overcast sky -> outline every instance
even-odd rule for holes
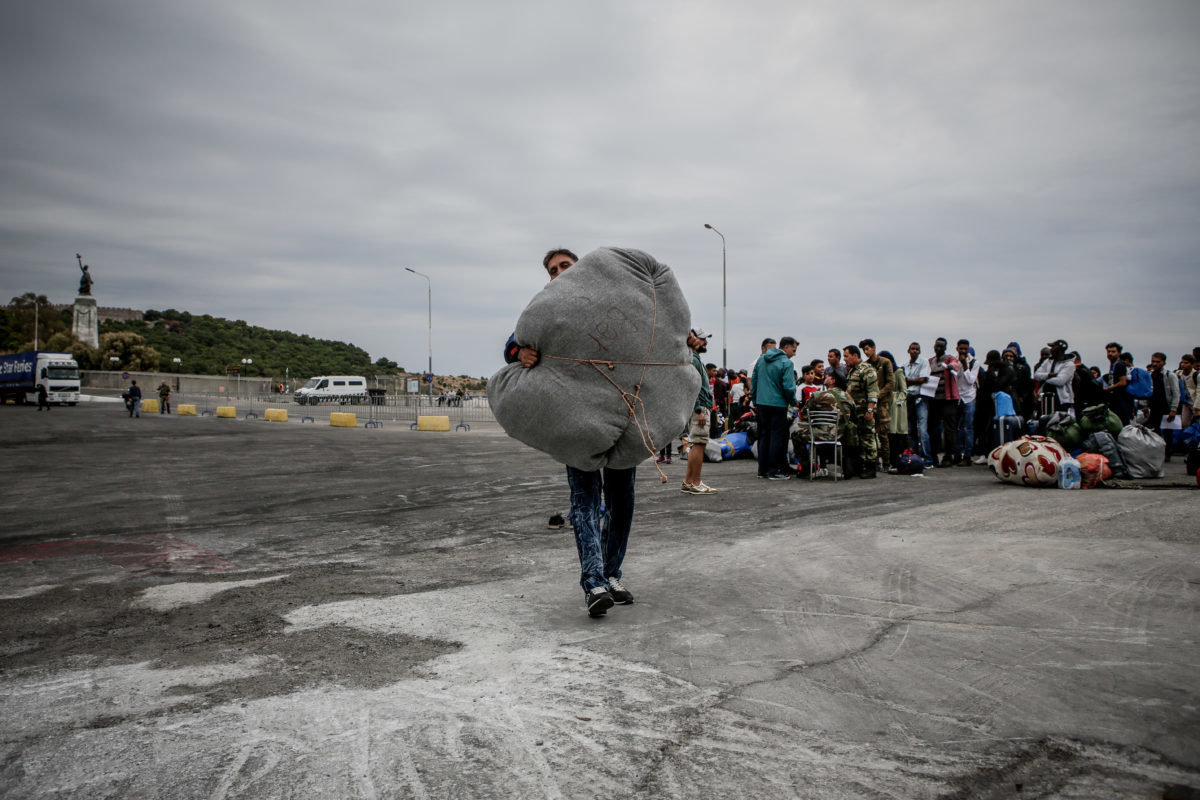
[[[585,252],[605,244],[641,248],[675,269],[698,323],[715,333],[709,358],[719,362],[723,336],[721,239],[702,225],[713,224],[728,240],[728,348],[731,365],[749,366],[764,335],[799,338],[798,362],[869,335],[902,358],[908,342],[968,336],[980,353],[1016,338],[1028,352],[1061,335],[1096,363],[1107,340],[1119,339],[1143,365],[1158,348],[1171,360],[1200,342],[1197,321],[1200,239],[1200,2],[1077,2],[527,2],[139,2],[70,0],[0,5],[0,294],[3,300],[30,290],[70,303],[78,286],[77,251],[90,266],[100,305],[184,310],[346,341],[412,369],[424,368],[427,350],[426,283],[405,266],[432,277],[434,371],[487,377],[500,367],[502,345],[527,301],[546,283],[540,257],[552,245]]]

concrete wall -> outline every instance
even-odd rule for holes
[[[233,392],[239,384],[237,377],[149,372],[129,372],[130,380],[137,380],[139,385],[144,389],[156,387],[165,379],[175,392],[183,394]],[[130,382],[122,377],[122,371],[107,371],[81,370],[81,388],[123,390]],[[251,377],[242,377],[240,383],[242,393],[270,393],[272,382],[271,378]]]

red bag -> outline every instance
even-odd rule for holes
[[[1086,489],[1092,488],[1112,477],[1112,471],[1108,464],[1108,459],[1103,455],[1091,453],[1083,453],[1077,459],[1080,465],[1081,479],[1081,488]]]

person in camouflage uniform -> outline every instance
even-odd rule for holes
[[[876,478],[876,462],[878,455],[876,440],[876,429],[875,414],[879,398],[877,374],[870,364],[862,360],[861,352],[857,345],[848,345],[843,350],[846,364],[849,371],[847,378],[847,392],[856,404],[853,423],[858,439],[848,474],[852,475],[856,473],[862,478]]]
[[[857,432],[852,423],[855,408],[853,399],[844,391],[846,381],[839,373],[831,372],[825,375],[824,384],[825,388],[813,394],[808,401],[801,409],[797,424],[792,433],[793,446],[798,458],[802,464],[808,464],[808,459],[803,456],[809,446],[810,438],[808,423],[810,411],[835,411],[839,412],[836,437],[848,451],[857,446]],[[822,438],[833,431],[822,431],[818,430],[818,435]]]
[[[878,400],[874,416],[877,436],[878,456],[885,470],[892,464],[889,443],[890,415],[893,398],[894,368],[890,360],[879,355],[874,341],[868,338],[860,341],[859,346],[866,361],[876,371],[878,394]]]

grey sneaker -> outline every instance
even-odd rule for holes
[[[608,587],[609,593],[615,603],[620,604],[632,604],[634,600],[632,593],[626,588],[623,585],[619,579],[611,576],[608,580]]]
[[[614,604],[613,598],[608,590],[604,587],[596,587],[584,593],[589,616],[594,618],[604,616],[609,608],[611,608]]]

